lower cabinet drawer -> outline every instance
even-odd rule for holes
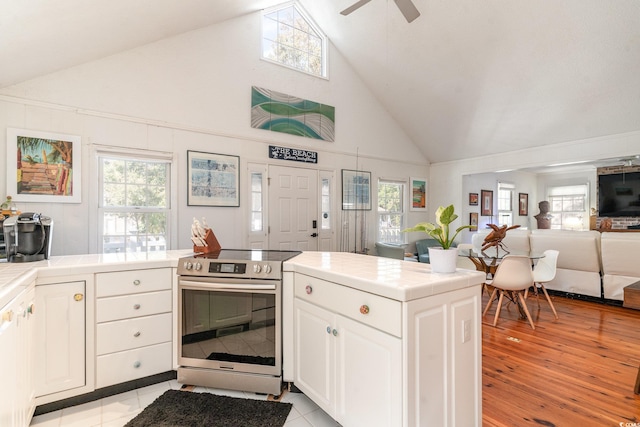
[[[170,341],[172,337],[172,316],[170,312],[162,314],[103,323],[99,323],[96,328],[97,332],[96,340],[97,356]]]
[[[100,388],[160,373],[172,370],[172,342],[164,343],[101,356],[97,356],[96,377],[96,388]]]
[[[398,337],[402,337],[402,303],[398,301],[320,279],[296,273],[294,287],[295,297],[306,301],[362,323]]]
[[[171,289],[164,291],[152,292],[120,296],[98,298],[96,305],[96,320],[98,323],[103,322],[150,315],[154,314],[170,312],[172,309],[172,300]]]

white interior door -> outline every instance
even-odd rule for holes
[[[277,166],[269,166],[268,214],[269,228],[269,249],[280,250],[291,250],[318,251],[318,236],[320,223],[318,219],[318,174],[317,170]]]

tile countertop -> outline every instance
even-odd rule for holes
[[[193,250],[175,250],[169,251],[142,253],[108,254],[92,254],[61,256],[54,256],[47,260],[23,263],[12,263],[4,262],[0,263],[0,308],[14,298],[36,278],[45,278],[83,274],[89,274],[130,269],[136,269],[170,267],[176,267],[178,258],[193,254]],[[123,268],[123,263],[131,267]]]
[[[433,273],[429,264],[413,262],[381,257],[339,252],[305,252],[284,263],[284,270],[304,274],[396,300],[403,301],[413,300],[481,284],[486,280],[485,273],[477,271],[458,269],[456,273],[447,274]]]

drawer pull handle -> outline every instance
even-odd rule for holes
[[[331,332],[331,328],[332,327],[328,326],[326,328],[327,333],[330,334]]]
[[[137,286],[141,284],[141,281],[138,279],[137,279],[133,281],[133,284]]]
[[[308,284],[305,288],[305,290],[307,294],[311,294],[313,292],[313,288],[309,285]]]
[[[335,336],[339,335],[338,334],[338,331],[335,329],[332,330],[332,335]]]
[[[368,314],[370,310],[368,305],[362,305],[360,308],[360,313],[364,315],[366,315]]]
[[[141,305],[140,307],[140,304],[136,304],[132,307],[136,310],[140,309]]]
[[[137,361],[136,362],[135,361],[133,365],[134,367],[135,368],[139,368],[141,366],[141,362]]]
[[[74,293],[74,300],[77,302],[82,301],[84,296],[80,293],[76,293],[75,295]]]
[[[135,337],[138,337],[142,334],[139,332],[140,331],[136,332],[132,335]]]

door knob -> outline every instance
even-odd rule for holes
[[[317,237],[318,235],[318,233],[314,233],[309,236],[313,237]]]

